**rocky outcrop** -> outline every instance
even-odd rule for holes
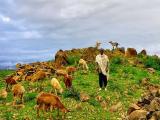
[[[147,55],[147,53],[145,49],[144,49],[138,54],[143,55]]]
[[[136,49],[132,48],[127,48],[127,52],[126,50],[125,55],[127,57],[133,57],[137,56],[137,52]]]
[[[128,113],[127,119],[130,120],[138,120],[142,119],[147,120],[159,120],[160,118],[160,86],[156,86],[151,84],[149,86],[148,84],[147,90],[148,88],[148,93],[144,93],[146,94],[136,103],[131,105],[128,110],[127,115]],[[145,78],[141,81],[145,81],[145,84],[147,79]]]
[[[65,51],[61,50],[60,50],[56,53],[55,58],[55,66],[56,68],[60,68],[62,66],[67,65],[68,61],[67,60],[67,55]]]
[[[82,55],[82,59],[83,59],[90,62],[95,61],[95,58],[98,52],[98,50],[94,47],[90,47],[86,49],[85,49]]]

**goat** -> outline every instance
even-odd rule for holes
[[[12,78],[14,77],[12,75],[10,76],[6,78],[5,77],[6,87],[6,91],[10,90],[9,89],[9,84],[11,86],[15,84],[17,84],[16,80]]]
[[[118,48],[119,43],[111,41],[108,42],[112,45],[113,48],[111,49],[113,50],[117,48]]]
[[[45,110],[43,109],[48,110],[50,110],[52,112],[53,109],[57,108],[58,110],[58,117],[59,115],[59,110],[60,108],[61,112],[65,114],[65,113],[69,112],[69,110],[65,108],[61,101],[60,102],[60,98],[56,95],[49,93],[43,93],[45,92],[41,93],[37,96],[37,101],[36,99],[37,105],[37,116],[39,116],[39,110],[41,109]]]
[[[78,64],[78,68],[81,66],[83,70],[87,70],[87,72],[89,68],[88,67],[87,63],[84,59],[80,59]]]
[[[13,105],[17,104],[16,103],[16,98],[20,98],[23,105],[24,101],[23,97],[25,90],[25,88],[20,84],[15,84],[14,86],[13,84],[12,90],[14,98]]]
[[[66,72],[68,71],[61,69],[57,69],[59,70],[56,70],[55,74],[56,72],[56,76],[63,76],[68,73]]]
[[[76,70],[76,68],[72,66],[68,66],[67,68],[66,66],[66,70],[68,74],[73,74]]]
[[[59,93],[62,93],[63,91],[63,90],[59,82],[56,78],[52,78],[51,83],[51,84],[55,91],[56,96],[57,95],[57,91],[58,89]]]
[[[73,79],[71,75],[66,74],[65,76],[64,74],[64,81],[66,88],[69,88],[69,90],[72,86],[72,81]]]
[[[95,48],[98,49],[99,49],[99,48],[102,43],[98,41],[96,41],[96,43]]]

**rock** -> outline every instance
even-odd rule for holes
[[[95,52],[99,51],[94,47],[90,47],[86,49],[85,49],[83,53],[82,58],[83,59],[87,61],[93,62],[95,59],[97,53]]]
[[[41,71],[36,71],[38,72],[34,73],[31,79],[32,82],[35,82],[39,80],[43,79],[47,76],[45,72],[40,70]]]
[[[148,89],[151,95],[153,95],[155,98],[155,96],[159,96],[160,89],[158,87],[151,85],[148,87]]]
[[[154,116],[153,116],[148,120],[156,120],[158,119]]]
[[[127,57],[133,57],[137,56],[137,52],[136,49],[132,48],[127,48],[127,52],[126,50],[125,55]]]
[[[4,89],[3,88],[0,92],[0,98],[4,98],[3,99],[7,98],[8,94],[6,90]]]
[[[101,107],[105,110],[107,110],[107,103],[104,99],[102,102],[100,102]]]
[[[144,49],[138,54],[143,55],[147,55],[147,53],[145,49]]]
[[[121,104],[123,103],[119,102],[115,105],[111,106],[110,110],[109,108],[110,112],[115,112],[123,105]]]
[[[111,98],[109,97],[111,96],[107,96],[106,99],[107,102],[109,102]]]
[[[151,102],[149,106],[151,107],[149,107],[150,111],[154,111],[159,110],[160,112],[160,98],[155,97]]]
[[[132,104],[129,108],[127,112],[128,115],[134,111],[137,110],[142,109],[136,104]]]
[[[148,78],[144,78],[141,80],[141,84],[144,85],[148,85],[150,79]]]
[[[160,119],[160,111],[157,111],[153,113],[153,116],[155,116],[156,120]]]
[[[129,120],[135,120],[146,119],[147,111],[143,110],[136,110],[132,112],[128,117]]]
[[[75,108],[78,110],[82,110],[82,105],[83,104],[79,103],[77,104],[76,104]]]
[[[157,71],[153,68],[147,68],[148,72],[152,74],[153,74]]]
[[[55,66],[56,68],[60,68],[60,67],[68,64],[67,58],[68,59],[66,52],[60,49],[56,54],[55,57]]]
[[[116,48],[115,51],[119,51],[120,53],[125,54],[125,48],[123,47],[119,48]]]
[[[98,97],[97,95],[95,99],[100,102],[102,102],[103,99],[102,96],[98,95]]]
[[[89,100],[90,98],[90,96],[88,94],[84,93],[80,93],[80,100],[83,102],[85,102]]]
[[[5,106],[9,106],[13,104],[10,102],[5,104],[7,105]]]

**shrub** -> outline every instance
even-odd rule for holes
[[[100,106],[100,103],[93,98],[90,98],[92,99],[88,99],[90,100],[88,101],[90,105],[95,106]]]
[[[118,56],[111,59],[111,64],[122,64],[123,60],[121,57]]]
[[[69,90],[68,90],[63,93],[63,97],[66,98],[70,97],[76,99],[77,100],[81,99],[80,98],[79,99],[80,95],[79,91],[73,88]]]
[[[36,98],[37,94],[38,93],[28,93],[25,97],[24,101],[25,100],[27,102],[32,100]]]
[[[68,59],[67,60],[69,65],[73,65],[77,64],[80,58],[79,56],[75,56],[71,55],[73,56],[68,56]]]
[[[158,57],[152,56],[147,56],[149,57],[143,58],[143,62],[146,68],[147,66],[147,68],[150,67],[156,69],[156,70],[160,70],[160,59]]]

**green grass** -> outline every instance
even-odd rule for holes
[[[122,65],[121,58],[117,58],[111,65],[110,74],[110,78],[108,84],[107,91],[102,90],[99,93],[98,88],[99,88],[98,81],[98,74],[93,70],[87,74],[83,74],[79,71],[76,72],[74,78],[73,83],[74,91],[69,91],[65,90],[63,94],[60,95],[61,99],[65,106],[72,111],[66,115],[66,119],[71,120],[95,120],[93,119],[100,120],[116,120],[121,117],[121,113],[125,114],[130,104],[134,102],[140,98],[144,91],[144,87],[139,84],[141,79],[145,77],[149,77],[151,82],[155,84],[160,84],[159,78],[160,74],[160,71],[158,71],[154,74],[150,74],[143,68],[134,67],[129,65]],[[52,90],[50,83],[50,79],[45,79],[42,81],[36,82],[32,84],[26,81],[21,81],[27,91],[24,96],[25,104],[25,108],[19,109],[15,109],[13,106],[9,105],[0,104],[0,118],[6,120],[10,120],[14,119],[21,120],[27,118],[33,120],[37,119],[36,114],[36,110],[33,108],[36,104],[36,97],[39,92],[41,87],[42,87],[44,91],[48,92]],[[79,110],[75,109],[76,104],[80,103],[79,97],[78,97],[80,92],[84,92],[90,95],[91,99],[87,102],[81,102],[82,108],[83,109]],[[3,80],[5,76],[10,74],[14,72],[9,70],[0,71],[0,89],[6,87]],[[103,110],[99,102],[96,101],[95,98],[98,95],[102,96],[103,100],[110,98],[107,102],[107,110]],[[123,103],[122,104],[122,109],[118,110],[118,111],[113,113],[108,110],[114,104],[119,102]],[[13,96],[11,92],[10,92],[7,98],[6,102],[10,104],[13,100]],[[48,114],[45,116],[41,113],[39,120],[42,120],[50,117]],[[37,89],[33,92],[30,92],[31,89]],[[55,116],[56,112],[55,110],[52,114]],[[63,81],[61,83],[64,88]],[[90,65],[89,66],[94,68],[94,66]],[[75,62],[70,62],[73,64]]]

